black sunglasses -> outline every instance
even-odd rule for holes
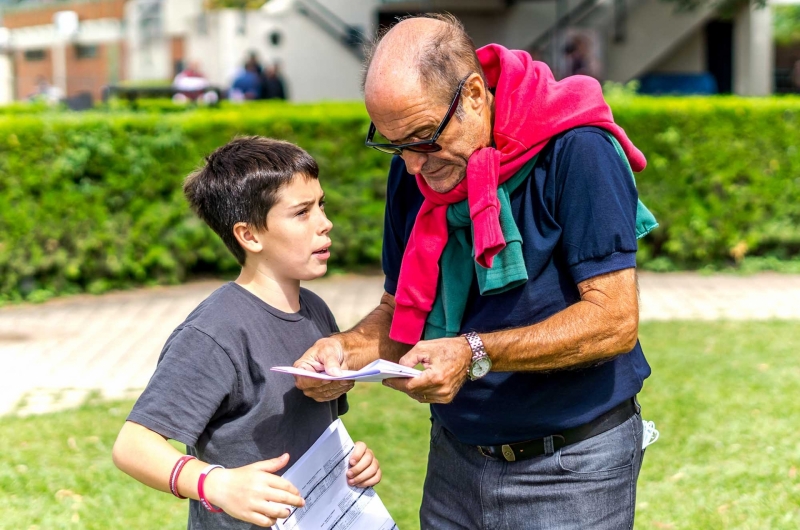
[[[376,131],[374,123],[370,122],[370,127],[366,138],[365,145],[373,148],[379,151],[389,154],[402,156],[402,151],[406,149],[414,152],[423,153],[431,153],[440,151],[442,148],[436,141],[446,127],[458,108],[458,104],[463,87],[467,80],[472,74],[470,73],[460,81],[446,115],[431,138],[426,140],[402,144],[388,144],[372,142]]]

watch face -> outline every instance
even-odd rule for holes
[[[490,370],[492,365],[491,361],[488,357],[484,357],[479,359],[473,363],[471,372],[472,377],[476,379],[485,376]]]

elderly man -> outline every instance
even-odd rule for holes
[[[318,341],[295,366],[336,374],[340,368],[359,368],[379,357],[426,369],[417,379],[390,379],[385,384],[431,406],[431,443],[420,518],[422,529],[489,529],[632,528],[637,480],[642,459],[642,423],[635,397],[651,372],[637,340],[638,308],[635,267],[636,238],[655,224],[638,201],[631,171],[644,169],[644,158],[614,123],[596,80],[578,76],[556,83],[547,67],[523,53],[492,44],[477,51],[456,18],[438,15],[402,19],[378,42],[368,61],[364,85],[367,111],[372,119],[367,145],[394,155],[388,181],[383,257],[386,291],[379,306],[352,330]],[[332,400],[351,388],[347,382],[325,383],[300,376],[296,385],[315,400]]]

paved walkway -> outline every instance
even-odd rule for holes
[[[161,347],[170,333],[198,303],[221,284],[217,280],[166,288],[154,288],[97,296],[78,296],[35,305],[0,308],[0,362],[2,377],[0,388],[0,415],[12,412],[23,415],[63,409],[79,405],[93,391],[109,398],[136,396],[146,384],[155,366]],[[692,274],[653,274],[641,273],[640,282],[642,320],[800,319],[800,276],[769,274],[745,277],[727,275],[703,276]],[[318,280],[307,285],[327,301],[343,330],[351,326],[376,306],[382,292],[382,277],[346,275]]]

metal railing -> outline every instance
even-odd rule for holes
[[[339,17],[338,15],[316,0],[298,0],[296,4],[296,9],[339,42],[349,50],[360,60],[364,58],[364,51],[363,46],[367,39],[361,29],[348,23]]]

